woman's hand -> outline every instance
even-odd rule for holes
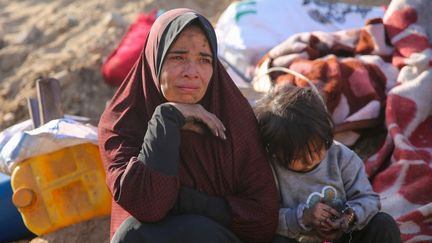
[[[208,127],[214,135],[221,138],[225,140],[226,138],[225,132],[225,128],[221,121],[213,114],[209,112],[205,109],[199,104],[186,104],[170,102],[168,104],[172,105],[184,115],[186,123],[182,129],[191,130],[196,132],[200,132],[201,128],[194,123],[198,122],[202,123]]]
[[[323,203],[319,202],[314,206],[314,207],[305,209],[303,215],[303,220],[304,224],[313,228],[313,229],[326,231],[330,231],[334,229],[335,223],[334,225],[331,219],[340,217],[340,215],[336,210],[329,206]]]

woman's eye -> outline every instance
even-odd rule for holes
[[[201,58],[201,62],[203,63],[210,64],[212,63],[212,60],[208,58]]]
[[[170,59],[172,60],[179,61],[183,60],[183,57],[181,56],[171,56]]]

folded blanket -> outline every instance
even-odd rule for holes
[[[300,86],[308,85],[305,81],[288,74],[273,72],[267,76],[263,75],[272,67],[285,67],[302,74],[309,78],[318,88],[323,96],[336,124],[336,139],[347,145],[352,146],[360,136],[363,129],[374,127],[383,122],[383,111],[387,92],[394,86],[398,72],[397,68],[385,60],[390,60],[393,48],[386,44],[384,26],[380,18],[368,22],[364,28],[339,31],[334,33],[314,32],[303,33],[294,35],[268,52],[260,63],[257,78],[253,82],[254,90],[266,92],[271,86],[286,83],[290,83]]]

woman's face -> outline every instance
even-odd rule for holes
[[[170,48],[163,63],[160,76],[160,85],[161,91],[166,100],[170,102],[187,103],[191,104],[199,102],[204,96],[213,72],[213,58],[209,43],[203,31],[197,26],[189,26],[182,31]]]

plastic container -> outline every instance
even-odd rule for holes
[[[12,195],[11,180],[10,176],[0,173],[0,242],[5,242],[14,241],[34,236],[26,227],[24,224],[20,214],[12,202]]]
[[[87,220],[97,216],[102,216],[109,215],[111,210],[111,196],[105,183],[105,174],[99,152],[98,147],[93,144],[87,143],[65,148],[55,152],[30,158],[20,163],[15,167],[11,178],[11,182],[13,190],[13,202],[21,214],[24,222],[28,229],[38,235],[49,233],[63,227]]]

